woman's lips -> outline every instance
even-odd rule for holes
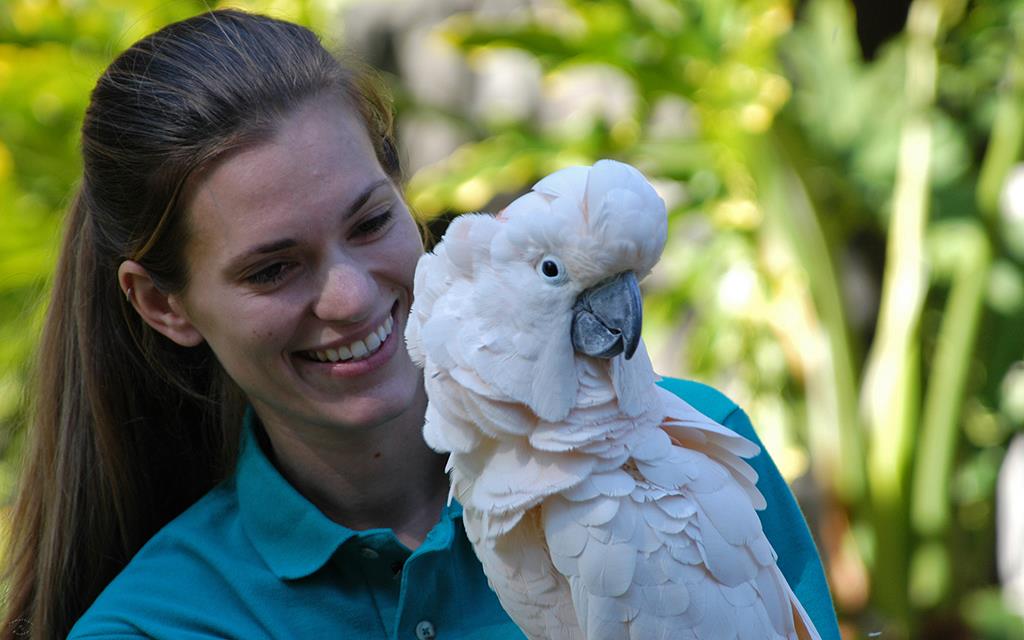
[[[369,357],[378,350],[391,334],[394,326],[393,318],[389,315],[379,326],[372,330],[365,336],[348,344],[329,349],[310,351],[304,353],[309,359],[321,362],[357,361]]]
[[[397,319],[398,301],[392,307],[389,317],[373,332],[379,338],[376,332],[380,327],[387,326],[385,339],[376,346],[375,350],[371,350],[362,339],[349,344],[359,347],[358,343],[362,342],[362,347],[366,349],[366,353],[356,354],[352,346],[348,346],[350,354],[347,359],[341,359],[341,353],[337,361],[333,361],[329,358],[325,361],[320,360],[319,355],[331,355],[323,352],[309,351],[301,352],[299,356],[305,366],[313,368],[332,377],[353,377],[363,375],[378,368],[390,360],[397,350],[401,336],[400,325]]]

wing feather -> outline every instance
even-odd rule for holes
[[[502,605],[516,623],[531,640],[585,640],[576,616],[576,608],[566,579],[553,565],[547,553],[536,512],[532,511],[525,515],[517,526],[491,546],[482,545],[474,547],[492,587],[497,594]],[[480,515],[468,509],[464,516],[468,535],[473,538],[471,531],[479,534],[483,526]]]

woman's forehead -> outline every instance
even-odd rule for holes
[[[266,141],[238,151],[217,164],[196,185],[189,205],[190,229],[194,238],[204,239],[216,248],[247,241],[278,229],[313,224],[321,217],[336,217],[367,193],[374,198],[388,195],[394,191],[378,187],[387,181],[359,115],[336,101],[316,101],[305,105],[283,119],[276,133]]]

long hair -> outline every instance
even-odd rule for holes
[[[243,398],[207,347],[184,348],[157,334],[137,315],[118,286],[117,269],[124,260],[138,260],[162,292],[175,294],[187,288],[189,272],[184,258],[189,229],[187,210],[190,179],[198,180],[203,168],[237,150],[266,141],[285,115],[316,95],[332,94],[361,114],[383,169],[400,182],[390,103],[372,74],[351,61],[341,62],[326,51],[312,31],[264,16],[226,10],[206,13],[165,27],[124,51],[97,81],[82,127],[83,176],[69,213],[37,359],[23,472],[15,503],[7,569],[8,594],[0,638],[61,638],[110,581],[155,532],[232,471],[237,452]]]

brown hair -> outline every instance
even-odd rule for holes
[[[77,619],[148,538],[231,471],[236,456],[242,399],[207,347],[183,348],[155,333],[133,310],[118,286],[117,269],[126,258],[139,261],[162,291],[175,294],[187,286],[188,272],[183,257],[188,235],[187,181],[224,154],[267,140],[283,116],[314,96],[332,91],[361,113],[383,168],[398,184],[400,169],[394,143],[390,103],[371,73],[348,60],[344,64],[328,53],[311,31],[297,25],[232,9],[206,13],[168,26],[136,43],[115,60],[96,83],[82,128],[83,178],[69,214],[38,356],[29,442],[15,505],[7,575],[9,590],[1,637],[64,638]]]

